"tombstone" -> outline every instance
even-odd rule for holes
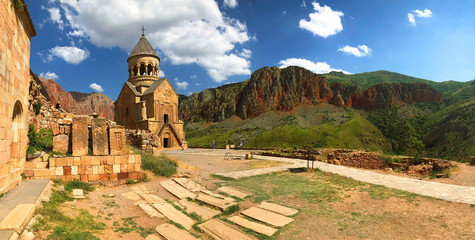
[[[88,121],[87,117],[75,117],[73,118],[72,127],[72,152],[73,156],[84,156],[88,154],[88,136],[89,138],[88,129]]]
[[[110,148],[110,154],[113,155],[122,155],[126,154],[126,147],[125,128],[122,126],[111,126],[109,130]]]
[[[107,126],[107,120],[105,119],[95,118],[93,119],[92,120],[92,150],[94,155],[109,155],[108,141]]]
[[[64,134],[59,134],[61,135],[54,136],[53,139],[53,151],[57,152],[68,153],[69,151],[69,136]]]

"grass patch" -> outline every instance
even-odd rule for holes
[[[83,190],[85,193],[90,192],[94,190],[94,186],[88,183],[81,182],[78,180],[72,180],[74,181],[70,181],[65,184],[65,190],[69,192],[70,192],[74,189],[83,189]]]
[[[405,199],[410,202],[411,202],[419,195],[412,193],[408,192],[390,188],[380,185],[371,185],[367,188],[363,188],[359,191],[366,191],[373,199],[380,200],[389,199],[387,198],[394,197],[401,198]]]
[[[258,169],[271,167],[275,167],[280,166],[289,165],[289,163],[275,161],[265,160],[252,160],[254,161],[250,161],[246,162],[246,166],[251,169]]]
[[[115,232],[119,232],[119,231],[124,234],[127,233],[131,233],[129,232],[135,231],[140,234],[143,238],[145,238],[149,235],[154,233],[156,231],[152,228],[143,228],[145,227],[138,226],[134,219],[135,217],[128,217],[126,218],[122,218],[122,227],[118,222],[114,222],[113,225],[117,228],[113,231]]]
[[[143,152],[141,152],[142,161],[141,165],[142,169],[152,171],[155,175],[159,176],[163,176],[170,177],[176,173],[178,165],[175,161],[168,159],[167,156],[163,155],[163,154],[158,157],[156,157],[151,154]]]
[[[213,174],[211,174],[210,177],[216,179],[226,181],[232,181],[236,179],[234,179],[229,177]]]
[[[237,205],[232,205],[234,206],[229,207],[223,211],[223,215],[230,215],[236,212],[240,211],[240,207],[238,203]]]

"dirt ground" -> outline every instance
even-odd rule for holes
[[[475,233],[475,206],[467,204],[457,203],[417,196],[409,201],[405,198],[395,197],[376,199],[366,191],[362,191],[359,187],[338,186],[333,185],[330,180],[329,185],[341,192],[341,200],[329,202],[315,202],[300,198],[293,194],[273,196],[271,193],[268,200],[301,210],[295,217],[295,221],[282,229],[279,234],[270,239],[458,239],[474,239]],[[121,194],[131,192],[131,187],[146,188],[152,193],[170,201],[178,200],[158,184],[167,177],[156,177],[149,182],[111,187],[100,187],[88,194],[87,198],[64,204],[61,209],[65,215],[76,216],[80,209],[86,209],[100,221],[106,223],[106,230],[96,236],[102,239],[128,239],[132,240],[143,239],[138,230],[127,232],[120,230],[127,218],[132,218],[136,225],[151,231],[157,226],[168,221],[162,218],[152,218],[147,215],[136,205],[137,201],[128,199]],[[237,188],[247,192],[257,191],[239,186],[239,180],[229,182],[213,178],[213,173],[250,169],[250,162],[257,160],[223,160],[225,150],[210,150],[181,152],[171,151],[166,154],[179,162],[179,175],[188,175],[194,180],[210,189],[215,189],[224,184],[237,184]],[[285,179],[287,176],[307,179],[309,183],[319,184],[326,181],[326,175],[322,173],[304,172],[302,173],[285,173],[277,176]],[[474,182],[474,167],[466,166],[461,166],[459,171],[449,183],[453,183],[457,181],[461,183]],[[255,205],[259,202],[254,196],[239,203],[242,210]],[[268,192],[279,191],[279,187],[263,181],[257,184]],[[193,230],[191,231],[202,236],[204,240],[209,239],[205,234]],[[245,155],[246,151],[232,152]],[[328,179],[339,179],[340,177],[334,176]],[[306,197],[305,188],[301,194]],[[38,240],[46,237],[39,235]],[[440,181],[449,179],[436,179]]]

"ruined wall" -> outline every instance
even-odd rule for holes
[[[26,6],[16,8],[13,1],[9,0],[0,0],[0,193],[10,190],[20,182],[26,158],[28,122],[28,99],[30,75],[30,38],[37,35]]]

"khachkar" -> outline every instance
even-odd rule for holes
[[[88,121],[87,117],[75,117],[73,118],[72,127],[72,155],[75,156],[83,156],[88,154],[88,142],[89,136],[88,125]]]
[[[107,120],[105,119],[95,118],[93,119],[92,120],[92,145],[93,155],[109,155],[109,147],[107,129]]]
[[[183,121],[179,120],[178,115],[178,95],[167,78],[159,78],[159,66],[160,58],[148,41],[143,32],[141,37],[129,56],[127,60],[128,64],[128,81],[126,81],[115,103],[115,119],[117,123],[128,129],[140,129],[150,131],[152,135],[159,139],[160,144],[159,148],[180,148],[185,137],[183,129]]]

